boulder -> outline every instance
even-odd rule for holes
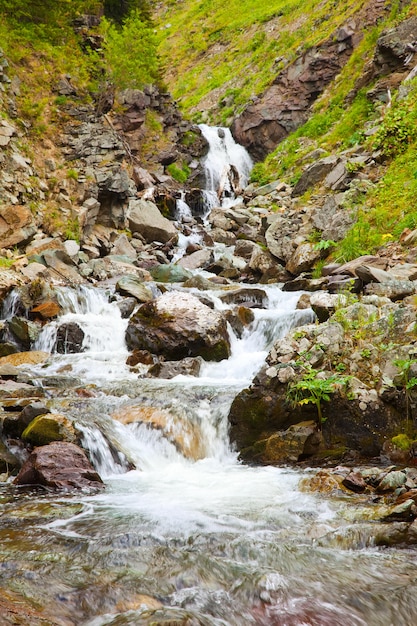
[[[122,295],[133,296],[137,301],[142,303],[147,302],[153,299],[153,295],[151,290],[139,280],[136,276],[132,275],[126,275],[119,279],[116,285],[116,291]]]
[[[312,268],[316,262],[321,258],[321,251],[317,249],[315,244],[308,242],[304,242],[297,246],[297,248],[288,260],[286,264],[286,268],[291,274],[296,275]]]
[[[49,413],[44,414],[40,414],[30,421],[28,425],[22,433],[22,440],[30,443],[35,446],[42,446],[50,443],[53,441],[65,441],[73,443],[78,443],[78,435],[71,421],[64,415]]]
[[[318,453],[322,439],[321,435],[317,430],[317,426],[313,421],[297,423],[286,430],[274,433],[265,440],[257,443],[256,447],[258,454],[257,461],[261,460],[264,464],[278,464],[303,460]]]
[[[16,414],[10,414],[5,417],[3,424],[3,433],[9,437],[18,437],[20,438],[23,432],[33,419],[40,415],[45,415],[50,412],[43,402],[31,402],[30,404],[26,405],[20,413]]]
[[[161,264],[162,265],[157,265],[151,268],[150,272],[153,279],[158,282],[167,283],[181,283],[188,280],[192,278],[192,273],[188,270],[184,268],[177,264],[173,265],[169,265]]]
[[[170,360],[179,360],[188,356],[201,356],[205,359],[219,361],[230,356],[230,344],[225,320],[220,313],[213,311],[194,296],[188,293],[172,292],[167,292],[155,300],[142,305],[130,320],[126,333],[126,342],[129,350],[138,349],[148,350],[155,354],[161,355]]]
[[[27,352],[20,352],[11,354],[0,358],[0,365],[7,364],[17,367],[23,365],[36,365],[44,362],[50,357],[49,353],[42,351],[29,351]]]
[[[57,332],[55,347],[55,351],[61,354],[69,354],[82,352],[82,345],[84,338],[84,332],[74,321],[60,325]]]
[[[227,304],[242,305],[251,308],[264,308],[268,298],[266,293],[263,289],[255,288],[236,288],[238,289],[233,289],[220,296],[220,299]]]
[[[153,377],[164,379],[171,379],[178,375],[191,376],[198,376],[202,365],[204,361],[201,357],[187,357],[179,361],[164,361],[156,363],[149,368],[147,375]]]
[[[189,270],[194,270],[199,268],[203,268],[212,261],[212,254],[211,250],[205,249],[201,249],[183,257],[178,261],[178,265]]]
[[[151,243],[155,241],[159,241],[165,243],[172,239],[178,238],[178,233],[173,223],[166,218],[162,216],[158,208],[153,202],[141,199],[130,200],[129,206],[128,217],[129,229],[134,233],[138,233],[144,238],[146,242]]]
[[[2,247],[7,248],[29,241],[37,231],[37,227],[34,221],[33,216],[30,210],[27,206],[12,206],[4,205],[0,207],[0,239]]]
[[[112,418],[124,424],[144,424],[151,428],[161,431],[166,439],[171,442],[184,457],[194,460],[198,460],[204,458],[205,454],[204,445],[204,439],[200,430],[197,425],[180,416],[173,413],[167,410],[151,406],[138,405],[124,407],[112,415]]]
[[[38,485],[54,489],[97,488],[102,487],[102,480],[92,466],[83,450],[73,443],[65,442],[54,442],[47,445],[35,448],[13,482],[18,485]]]

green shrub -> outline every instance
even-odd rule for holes
[[[108,72],[113,82],[118,89],[135,88],[139,89],[158,80],[159,76],[159,64],[154,33],[149,24],[142,21],[140,11],[133,11],[124,22],[121,28],[116,27],[104,18],[102,22],[102,31],[105,37],[104,52],[104,57]]]

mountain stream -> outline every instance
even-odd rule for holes
[[[52,351],[58,324],[75,320],[85,332],[82,354],[52,354],[48,363],[30,368],[27,375],[46,388],[49,409],[71,416],[82,433],[83,445],[106,484],[102,493],[53,493],[17,488],[7,483],[0,487],[0,588],[4,596],[21,597],[44,617],[43,625],[78,626],[192,626],[411,626],[417,623],[417,554],[413,549],[376,548],[372,541],[375,511],[361,496],[332,498],[303,491],[299,482],[314,471],[281,467],[252,467],[241,464],[229,442],[227,416],[233,397],[250,382],[263,363],[272,342],[294,326],[313,321],[312,312],[295,309],[300,293],[284,293],[275,285],[262,285],[269,300],[264,309],[254,309],[255,319],[240,339],[231,332],[232,356],[226,361],[206,364],[198,377],[179,376],[170,380],[142,378],[124,364],[128,353],[123,339],[127,321],[123,320],[110,290],[82,287],[78,289],[63,288],[58,292],[64,315],[44,328],[35,348]],[[205,293],[216,309],[225,307],[215,289]],[[153,418],[146,422],[136,416],[147,409]],[[91,391],[87,396],[75,392],[82,387]]]

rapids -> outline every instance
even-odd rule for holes
[[[36,611],[37,623],[46,626],[195,626],[410,626],[417,623],[416,551],[406,548],[380,549],[373,544],[378,509],[356,496],[334,498],[303,492],[299,481],[313,470],[282,467],[250,467],[241,463],[228,438],[228,412],[235,395],[249,384],[262,364],[273,341],[294,326],[314,321],[312,312],[295,309],[300,294],[282,292],[278,286],[260,286],[268,296],[264,309],[254,309],[255,319],[240,338],[231,333],[232,355],[228,360],[204,365],[198,378],[180,376],[171,380],[147,379],[125,365],[127,352],[124,340],[125,325],[110,289],[86,288],[59,290],[62,317],[45,326],[35,347],[52,353],[48,362],[21,371],[46,391],[48,408],[72,417],[82,433],[83,445],[106,485],[100,494],[82,493],[55,494],[32,489],[18,489],[9,483],[0,485],[0,588],[3,598],[20,602],[30,616],[20,624],[33,624],[30,611]],[[74,321],[85,331],[82,354],[55,354],[54,349],[57,326]],[[215,289],[204,294],[218,310],[226,307]],[[15,313],[16,300],[10,297],[2,314],[6,317]]]

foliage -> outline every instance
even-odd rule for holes
[[[187,164],[183,163],[180,168],[176,163],[172,163],[166,167],[167,170],[173,179],[181,183],[185,183],[190,175],[191,171]]]
[[[322,401],[329,401],[332,394],[339,388],[346,387],[350,380],[350,376],[342,376],[339,374],[334,374],[326,378],[319,377],[319,372],[307,364],[302,378],[288,385],[287,396],[294,404],[301,405],[311,403],[315,404],[317,409],[319,430],[321,430],[324,420],[322,413],[321,405]]]
[[[417,137],[417,84],[415,80],[409,84],[409,92],[406,97],[402,98],[394,97],[391,106],[387,111],[377,132],[372,139],[372,147],[377,150],[381,150],[385,156],[392,157],[398,154],[405,152],[409,145],[416,141]]]
[[[142,20],[146,22],[150,20],[150,8],[148,0],[103,0],[103,8],[105,17],[115,23],[122,25],[124,20],[134,11],[138,11]]]
[[[115,86],[120,89],[133,88],[139,89],[156,81],[159,76],[159,64],[154,33],[150,25],[142,20],[141,13],[137,10],[132,12],[124,22],[122,28],[118,28],[106,19],[102,19],[102,32],[105,38],[104,51],[104,56],[108,72]]]
[[[404,389],[406,402],[406,416],[407,424],[411,414],[410,399],[410,394],[411,390],[417,387],[417,379],[415,376],[411,377],[410,376],[411,371],[413,367],[417,362],[417,359],[412,359],[409,358],[405,359],[398,359],[394,360],[394,364],[399,370],[399,376]]]

